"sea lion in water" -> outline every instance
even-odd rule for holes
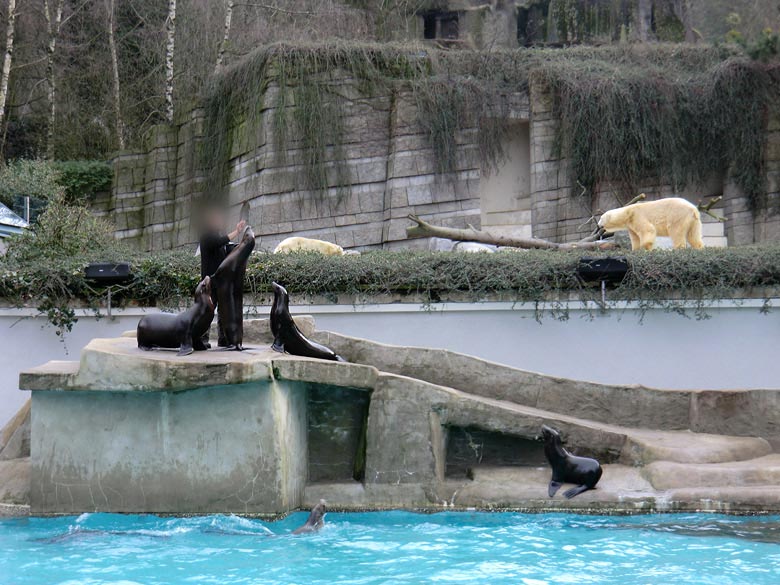
[[[273,281],[274,299],[270,314],[271,331],[274,336],[273,350],[283,353],[305,357],[309,357],[342,362],[347,361],[326,347],[311,341],[304,336],[297,327],[289,311],[289,297],[287,289]]]
[[[594,489],[602,475],[601,465],[595,459],[575,456],[570,453],[563,447],[559,432],[550,427],[543,425],[541,430],[544,443],[544,451],[547,459],[552,468],[552,476],[548,489],[548,495],[552,498],[560,488],[563,483],[571,483],[578,485],[564,492],[565,498],[570,499],[590,489]]]
[[[246,226],[238,245],[233,248],[222,262],[212,278],[213,284],[216,288],[219,311],[227,349],[243,350],[243,284],[247,263],[255,245],[255,237],[251,227]]]
[[[324,526],[324,519],[326,512],[326,501],[322,498],[319,503],[312,509],[305,524],[293,531],[293,534],[301,534],[315,532]]]
[[[139,322],[137,328],[137,343],[139,348],[143,350],[152,350],[158,348],[179,348],[178,356],[185,356],[191,354],[194,350],[201,351],[207,349],[201,339],[213,321],[215,308],[211,298],[211,278],[207,275],[196,287],[193,306],[180,314],[160,313],[144,316]]]

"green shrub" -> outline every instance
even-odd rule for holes
[[[57,174],[57,182],[64,190],[68,201],[82,201],[92,197],[97,193],[111,189],[113,177],[113,168],[111,164],[105,161],[89,160],[80,160],[76,161],[58,161],[52,164]]]
[[[16,196],[26,196],[44,202],[62,193],[68,202],[85,201],[97,193],[111,188],[113,177],[113,167],[105,161],[61,161],[53,162],[29,159],[18,159],[10,162],[0,169],[0,202],[10,206]]]
[[[531,250],[496,254],[471,254],[439,252],[377,251],[358,256],[326,257],[312,253],[277,255],[258,252],[251,257],[244,286],[248,304],[267,302],[273,280],[284,284],[296,300],[307,295],[322,295],[335,301],[340,294],[358,299],[383,294],[410,296],[423,303],[435,303],[448,297],[466,301],[478,301],[496,297],[509,301],[537,303],[539,310],[550,309],[558,319],[569,315],[561,301],[571,299],[599,303],[600,288],[583,285],[576,276],[576,267],[583,252]],[[14,305],[36,305],[60,330],[67,330],[68,314],[73,322],[72,307],[80,304],[95,308],[104,300],[105,290],[85,280],[83,270],[89,262],[110,259],[130,261],[134,278],[130,284],[115,291],[112,299],[121,304],[170,307],[188,306],[200,275],[199,259],[190,252],[143,253],[91,247],[92,237],[83,241],[84,251],[78,255],[43,255],[23,257],[16,253],[0,261],[0,297]],[[685,303],[693,303],[696,316],[707,316],[702,304],[718,299],[744,295],[768,299],[780,296],[780,244],[722,249],[620,252],[629,259],[630,271],[624,283],[609,292],[609,299],[639,301],[642,307],[658,306],[680,312]]]
[[[58,193],[61,189],[58,179],[58,173],[48,161],[20,159],[8,162],[4,167],[0,168],[0,201],[6,205],[11,206],[15,197],[20,196],[28,196],[35,199],[46,200]]]
[[[16,304],[34,303],[55,328],[58,335],[62,335],[71,329],[76,317],[71,305],[77,298],[93,306],[101,294],[84,279],[84,267],[89,261],[102,260],[120,260],[126,253],[126,246],[115,239],[114,230],[110,223],[96,216],[87,207],[66,203],[64,195],[56,194],[50,197],[48,204],[36,222],[26,231],[9,239],[5,257],[0,262],[0,266],[3,270],[3,282],[0,286],[1,295],[15,299]]]
[[[777,58],[780,54],[780,31],[774,31],[771,29],[765,29],[759,38],[751,42],[742,40],[740,43],[743,47],[745,51],[752,59],[766,62],[772,59]]]

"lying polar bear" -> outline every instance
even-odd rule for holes
[[[301,237],[288,237],[278,244],[274,251],[274,254],[302,251],[307,252],[317,252],[326,255],[344,255],[345,252],[341,246],[326,241]]]
[[[699,210],[685,199],[674,197],[649,202],[637,203],[608,211],[601,216],[598,225],[608,232],[628,230],[632,245],[632,250],[642,249],[651,250],[657,236],[670,236],[674,248],[686,248],[686,240],[693,248],[700,249],[704,246],[702,239],[702,228]]]

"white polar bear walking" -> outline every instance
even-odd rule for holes
[[[326,255],[344,255],[345,253],[342,247],[336,244],[326,241],[302,237],[288,237],[278,244],[274,251],[274,254],[300,251],[311,252],[317,252]]]
[[[648,250],[652,249],[657,236],[670,236],[674,248],[685,248],[687,242],[694,248],[699,249],[703,248],[701,219],[699,209],[683,198],[673,197],[656,201],[637,203],[608,211],[601,216],[598,225],[609,232],[621,230],[628,230],[633,250],[642,249]]]

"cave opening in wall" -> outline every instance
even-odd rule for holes
[[[492,168],[483,163],[480,179],[480,203],[482,228],[497,235],[512,235],[516,237],[532,237],[531,208],[531,160],[530,125],[528,121],[513,121],[504,136],[502,146],[505,157],[496,168]]]
[[[337,387],[310,383],[307,394],[308,479],[308,483],[323,483],[360,481],[364,480],[365,466],[366,436],[370,391],[363,389]]]
[[[423,38],[426,40],[457,40],[459,37],[459,16],[458,12],[437,10],[424,12],[420,14],[423,26]]]
[[[530,46],[544,44],[547,39],[548,16],[549,10],[549,2],[542,2],[526,7],[518,7],[517,12],[517,41],[520,46]]]
[[[456,478],[469,477],[473,469],[480,466],[491,467],[517,466],[528,467],[537,467],[547,465],[542,442],[493,431],[488,431],[474,427],[449,426],[445,428],[445,477]]]

